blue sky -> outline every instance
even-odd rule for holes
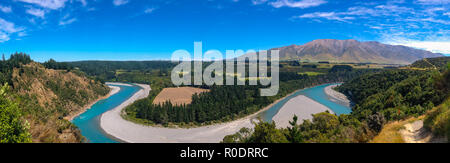
[[[193,50],[193,41],[203,41],[203,50],[217,49],[221,51],[238,49],[247,50],[251,49],[260,50],[295,44],[303,44],[316,39],[356,39],[362,41],[378,41],[384,43],[409,46],[450,55],[450,0],[382,0],[378,1],[334,0],[0,0],[0,53],[9,54],[17,51],[31,54],[32,58],[38,61],[43,61],[53,58],[59,61],[90,60],[137,60],[170,59],[172,52],[179,49]]]

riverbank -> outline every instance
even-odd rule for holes
[[[112,86],[107,86],[110,88],[110,92],[106,95],[101,97],[85,106],[79,111],[71,115],[64,117],[65,120],[71,121],[75,118],[82,114],[88,110],[95,104],[99,101],[102,100],[106,99],[119,92],[120,91],[120,87]]]
[[[124,83],[112,82],[107,82],[104,84],[111,85],[125,86],[127,86],[131,87],[133,85]]]
[[[330,97],[332,101],[341,103],[347,106],[349,106],[351,105],[351,101],[347,98],[347,96],[339,92],[334,90],[338,85],[333,85],[326,87],[324,90],[326,94]]]
[[[297,123],[299,124],[303,123],[303,121],[308,119],[312,120],[313,116],[311,115],[323,112],[328,111],[333,114],[335,113],[327,107],[303,95],[300,95],[296,97],[289,100],[279,111],[273,118],[272,120],[276,123],[278,129],[279,128],[285,128],[289,126],[290,126],[289,121],[292,121],[294,115],[297,115],[298,119]]]

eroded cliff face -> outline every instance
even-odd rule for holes
[[[83,138],[80,132],[68,119],[83,111],[87,105],[108,94],[109,88],[105,85],[99,82],[90,79],[81,72],[76,70],[71,71],[47,69],[39,63],[33,62],[13,69],[11,84],[19,102],[20,107],[23,111],[26,119],[30,125],[30,133],[32,134],[33,142],[82,142]]]

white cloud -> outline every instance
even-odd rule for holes
[[[12,8],[9,6],[4,6],[0,5],[0,11],[4,12],[5,13],[11,13],[12,12]]]
[[[362,6],[356,6],[348,8],[347,11],[337,12],[318,12],[306,14],[299,16],[299,18],[324,18],[329,20],[333,20],[349,22],[348,20],[359,18],[360,19],[366,19],[374,17],[383,17],[381,16],[387,17],[391,16],[392,17],[398,16],[402,14],[413,14],[415,9],[389,4],[385,4],[387,5],[378,5],[370,8]],[[395,2],[398,3],[400,2]]]
[[[7,21],[1,18],[0,19],[0,42],[5,42],[9,40],[10,40],[10,36],[15,33],[20,32],[24,30],[25,29],[16,27],[14,23],[10,22]]]
[[[406,7],[399,6],[395,5],[381,5],[374,7],[380,10],[377,11],[384,15],[392,15],[405,13],[409,13],[413,14],[414,9]]]
[[[130,0],[113,0],[113,4],[116,6],[119,6],[124,5],[130,2],[128,1]]]
[[[425,18],[420,20],[434,23],[438,23],[448,25],[450,25],[450,20],[434,19],[436,18],[430,17],[429,18]]]
[[[254,5],[258,5],[266,3],[268,0],[252,0],[252,4]]]
[[[27,36],[27,33],[23,31],[22,31],[18,33],[17,36],[22,37]]]
[[[393,4],[401,4],[405,3],[405,0],[390,0],[386,3]]]
[[[435,53],[450,54],[450,30],[441,29],[436,31],[417,31],[409,32],[402,30],[398,31],[394,31],[388,32],[381,34],[380,41],[381,42],[394,45],[402,45],[430,51]]]
[[[370,28],[379,30],[383,29],[383,27],[377,26],[369,26]]]
[[[34,16],[44,19],[45,17],[46,11],[41,9],[34,8],[30,8],[26,10],[26,14],[27,13]]]
[[[87,1],[85,0],[78,0],[83,6],[87,6]]]
[[[450,4],[450,0],[417,0],[416,2],[420,4],[427,5],[441,5]]]
[[[327,3],[327,1],[323,0],[302,0],[298,1],[290,0],[278,0],[274,2],[272,2],[269,4],[276,8],[286,7],[297,8],[307,8],[314,7]]]
[[[349,16],[340,17],[339,14],[338,14],[334,12],[314,12],[316,13],[312,13],[304,14],[300,16],[294,17],[295,18],[324,18],[330,20],[334,20],[346,22],[348,21],[346,20],[350,20],[355,18],[353,17],[347,17]]]
[[[445,13],[442,15],[446,16],[449,16],[450,18],[450,12]]]
[[[69,0],[17,0],[23,2],[37,5],[41,7],[54,10],[62,8],[66,5],[64,4]]]
[[[400,45],[412,47],[429,51],[436,53],[449,54],[450,54],[450,42],[445,42],[429,41],[425,41],[409,40],[405,40],[401,42],[395,42],[389,43],[395,45]]]
[[[59,25],[62,26],[66,25],[71,24],[77,21],[77,19],[76,18],[72,18],[70,19],[66,19],[60,20]]]
[[[151,13],[157,8],[148,8],[144,10],[144,13],[147,14]]]
[[[371,8],[364,7],[358,6],[354,6],[356,7],[350,7],[346,12],[342,12],[342,14],[349,15],[360,15],[358,16],[365,15],[369,15],[376,16],[380,14],[379,11],[376,10]]]

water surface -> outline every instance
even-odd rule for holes
[[[95,104],[88,110],[79,116],[75,118],[72,122],[81,130],[81,134],[86,138],[88,143],[116,143],[120,142],[120,141],[111,136],[110,136],[103,131],[100,126],[100,116],[104,113],[115,108],[128,99],[134,94],[141,89],[139,86],[124,86],[120,85],[108,84],[112,86],[116,86],[121,88],[119,92],[106,99],[99,101]]]
[[[294,93],[275,104],[267,110],[261,113],[260,112],[261,119],[267,122],[271,122],[273,117],[277,114],[280,109],[290,100],[300,95],[303,95],[310,98],[319,103],[327,107],[334,112],[334,113],[338,115],[343,114],[350,114],[352,109],[348,106],[333,101],[325,92],[325,88],[332,85],[340,85],[338,84],[324,84],[326,85],[322,85],[297,91]],[[306,107],[308,106],[303,106]]]

